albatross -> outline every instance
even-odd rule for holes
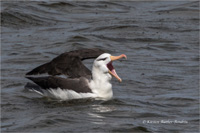
[[[115,69],[112,64],[115,60],[128,57],[124,54],[117,56],[112,56],[111,54],[107,53],[100,49],[83,49],[81,50],[77,50],[63,53],[52,60],[51,61],[37,67],[26,74],[26,78],[27,78],[35,83],[28,82],[25,87],[26,88],[39,94],[43,96],[64,101],[75,99],[89,98],[93,98],[97,100],[108,100],[112,98],[113,94],[111,80],[112,76],[116,78],[120,83],[123,80],[117,74]],[[91,59],[96,58],[93,63],[92,72],[81,62],[86,59]],[[27,76],[30,75],[34,75],[43,74],[48,72],[48,76],[37,77],[33,76]],[[64,75],[67,77],[61,77],[56,75]]]

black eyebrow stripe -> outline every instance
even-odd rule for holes
[[[104,58],[101,58],[96,61],[105,60],[108,59],[106,58],[108,57]]]

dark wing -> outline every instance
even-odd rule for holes
[[[90,88],[88,87],[88,83],[86,78],[84,77],[72,79],[70,78],[64,78],[53,76],[49,76],[45,77],[25,77],[31,80],[38,85],[43,89],[59,89],[57,88],[71,90],[75,91],[79,93],[87,93],[92,92]]]
[[[58,56],[51,61],[42,65],[39,66],[34,69],[26,74],[27,75],[33,75],[47,73],[50,75],[58,75],[62,74],[67,75],[73,78],[84,76],[91,75],[91,71],[82,63],[82,60],[94,58],[96,58],[100,55],[106,52],[100,49],[95,48],[93,49],[85,49],[72,51],[64,53]]]

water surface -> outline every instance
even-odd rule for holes
[[[107,1],[91,2],[68,2],[64,1],[22,2],[9,2],[3,1],[1,8],[1,119],[1,132],[89,132],[143,132],[147,131],[152,132],[199,132],[199,2],[192,1],[162,2],[151,1],[147,2],[130,1],[124,2],[111,2]],[[39,65],[52,59],[61,53],[82,48],[100,48],[109,51],[112,55],[127,54],[128,60],[113,62],[119,76],[123,79],[123,83],[118,83],[116,79],[112,79],[114,96],[112,100],[105,102],[90,99],[66,102],[53,101],[24,90],[24,85],[29,81],[24,78],[25,73]],[[83,61],[90,69],[93,60]]]

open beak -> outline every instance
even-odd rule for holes
[[[110,56],[111,62],[108,63],[107,66],[109,70],[109,73],[117,79],[120,81],[118,82],[122,82],[121,78],[118,76],[112,64],[112,60],[113,61],[123,58],[123,57],[127,59],[127,56],[124,54],[123,54],[119,56]]]

